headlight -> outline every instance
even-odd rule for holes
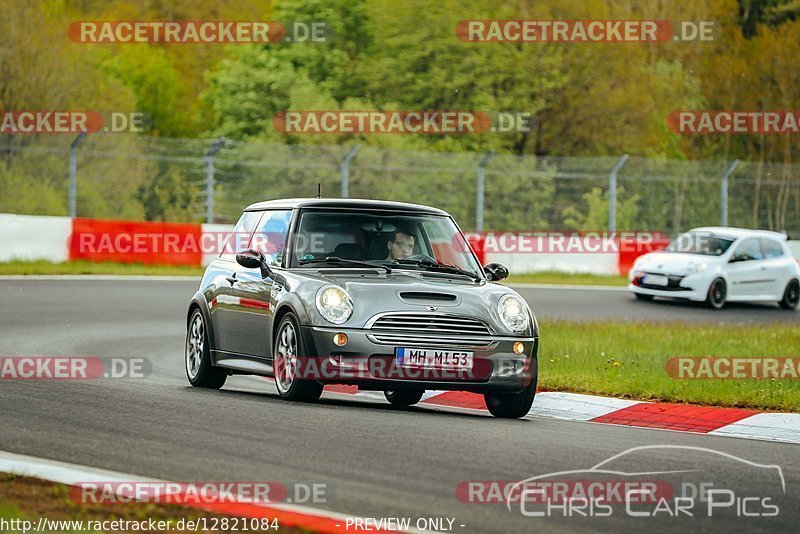
[[[707,262],[698,262],[700,263],[691,264],[690,267],[690,271],[693,273],[699,273],[703,272],[707,270],[709,266]]]
[[[348,293],[342,289],[336,286],[325,286],[318,291],[316,298],[316,305],[317,309],[324,319],[335,324],[341,324],[347,321],[351,316],[353,312],[353,303]]]
[[[522,332],[526,330],[530,322],[527,306],[522,300],[514,295],[509,294],[504,296],[499,300],[498,307],[498,313],[504,325],[513,332]]]

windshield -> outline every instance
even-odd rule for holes
[[[446,216],[338,210],[305,210],[301,214],[290,267],[320,268],[320,260],[333,257],[376,265],[390,265],[392,269],[441,270],[440,266],[449,266],[482,277],[482,270],[465,240],[452,219]],[[325,263],[325,267],[354,267],[353,262]]]
[[[676,239],[667,247],[666,252],[696,254],[710,256],[720,256],[728,250],[734,241],[733,239],[716,236],[708,232],[688,232],[683,234]]]

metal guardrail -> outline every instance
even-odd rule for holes
[[[502,154],[423,152],[355,145],[285,145],[210,139],[171,139],[128,134],[92,134],[77,137],[0,135],[0,212],[194,222],[233,222],[244,205],[262,199],[316,195],[318,183],[324,196],[377,198],[433,204],[451,212],[467,230],[642,230],[676,233],[694,226],[717,224],[782,230],[800,236],[800,165],[738,161],[685,161],[635,157],[539,157]]]

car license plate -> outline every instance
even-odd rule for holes
[[[403,348],[396,348],[395,353],[397,362],[399,366],[441,369],[472,369],[473,365],[473,352],[469,351],[462,351],[431,349]]]
[[[668,276],[659,275],[647,274],[643,278],[643,283],[649,285],[663,286],[667,286],[669,282]]]

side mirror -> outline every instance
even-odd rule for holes
[[[236,254],[236,262],[243,267],[253,269],[260,268],[262,277],[270,276],[272,272],[263,254],[259,251],[253,249],[249,249]]]
[[[484,271],[491,282],[492,281],[500,281],[506,279],[509,275],[509,271],[506,267],[501,264],[497,263],[490,263],[484,267]]]

